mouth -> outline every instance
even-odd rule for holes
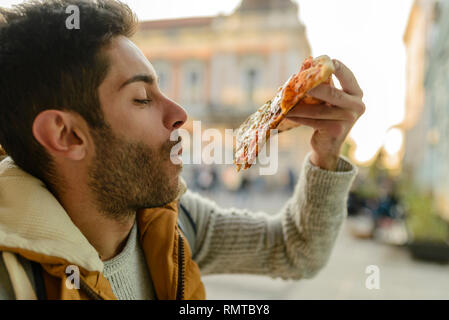
[[[179,149],[175,146],[171,149],[170,154],[170,162],[175,165],[178,166],[182,166],[183,164],[182,157],[182,153],[183,151],[181,146],[179,144]]]

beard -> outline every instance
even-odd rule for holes
[[[88,169],[88,185],[94,197],[98,210],[108,217],[120,221],[125,220],[135,215],[137,210],[162,206],[172,201],[177,197],[179,190],[179,174],[183,165],[174,165],[170,160],[170,151],[179,141],[167,141],[159,148],[151,148],[141,142],[130,142],[115,135],[110,127],[106,126],[99,129],[91,130],[95,145],[95,154]]]

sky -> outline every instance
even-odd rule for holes
[[[305,24],[313,56],[325,54],[341,61],[353,71],[364,93],[366,111],[353,128],[350,135],[356,145],[355,160],[360,164],[369,161],[382,146],[386,145],[386,149],[392,152],[399,149],[403,139],[402,133],[396,129],[389,129],[403,121],[405,106],[405,69],[406,57],[402,38],[413,0],[293,0],[299,4],[299,18]],[[196,16],[207,16],[219,14],[231,14],[241,0],[220,1],[216,0],[168,0],[160,1],[138,0],[124,0],[137,14],[140,20],[147,20]],[[2,7],[22,2],[18,0],[0,0]]]
[[[337,1],[327,0],[300,0],[300,17],[308,29],[308,36],[314,55],[326,54],[343,62],[353,71],[364,93],[364,101],[366,105],[366,111],[353,128],[351,135],[357,146],[355,153],[355,160],[362,162],[372,159],[381,146],[385,145],[387,152],[398,150],[403,139],[398,129],[388,130],[393,126],[399,124],[404,119],[405,103],[405,76],[406,57],[403,36],[413,0],[341,0]]]

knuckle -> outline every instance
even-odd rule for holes
[[[339,72],[340,71],[342,67],[341,68],[342,63],[338,60],[337,59],[333,59],[333,63],[335,70],[335,72]]]
[[[328,88],[330,97],[334,100],[340,100],[342,96],[342,93],[337,89],[330,87]]]
[[[346,116],[344,117],[347,119],[351,122],[355,122],[358,118],[358,114],[354,112],[347,112]]]
[[[365,105],[361,100],[358,107],[358,110],[359,116],[363,115],[365,113],[366,109],[366,106]]]

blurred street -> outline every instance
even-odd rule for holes
[[[345,222],[329,262],[325,268],[313,279],[297,281],[286,281],[262,276],[246,275],[210,275],[203,278],[205,285],[208,299],[365,299],[449,299],[449,265],[443,265],[413,260],[407,249],[378,243],[373,240],[363,240],[354,238],[349,231],[348,223]],[[219,196],[210,195],[220,204],[226,206],[242,206],[253,209],[260,209],[265,208],[267,212],[274,213],[284,202],[287,198],[286,193],[281,194],[271,193],[256,197],[248,196],[244,204],[233,196],[222,192]],[[370,290],[365,287],[365,282],[368,276],[365,272],[368,265],[377,265],[380,270],[380,289],[374,289]]]
[[[449,96],[447,88],[449,69],[448,39],[449,35],[449,2],[436,0],[364,1],[349,0],[337,3],[329,0],[302,1],[298,0],[238,0],[227,13],[221,14],[226,2],[217,4],[217,10],[208,16],[192,12],[191,16],[181,15],[160,20],[160,13],[143,23],[135,39],[138,46],[144,48],[160,79],[159,87],[187,110],[190,119],[183,126],[190,134],[183,141],[183,160],[186,165],[183,173],[189,188],[213,199],[222,206],[277,212],[292,193],[304,157],[310,149],[311,129],[304,126],[279,134],[277,172],[273,176],[261,175],[255,168],[237,173],[232,165],[223,165],[222,154],[233,148],[213,149],[214,161],[194,161],[200,154],[209,156],[209,128],[214,130],[213,140],[223,137],[228,129],[236,129],[255,110],[271,98],[276,88],[292,74],[296,73],[301,61],[310,56],[326,54],[343,62],[352,70],[363,90],[366,112],[354,126],[341,152],[360,168],[348,198],[348,215],[328,264],[314,279],[298,281],[273,280],[267,277],[244,275],[216,275],[204,277],[208,299],[449,299],[449,187],[448,142]],[[365,283],[371,274],[369,266],[379,269],[380,289],[367,289]],[[337,33],[359,41],[342,44]],[[332,33],[322,26],[322,18],[334,28]],[[195,150],[195,127],[203,131],[198,137]],[[375,57],[378,62],[366,64],[366,57]],[[445,265],[429,261],[448,261]],[[390,70],[387,79],[383,70]]]

